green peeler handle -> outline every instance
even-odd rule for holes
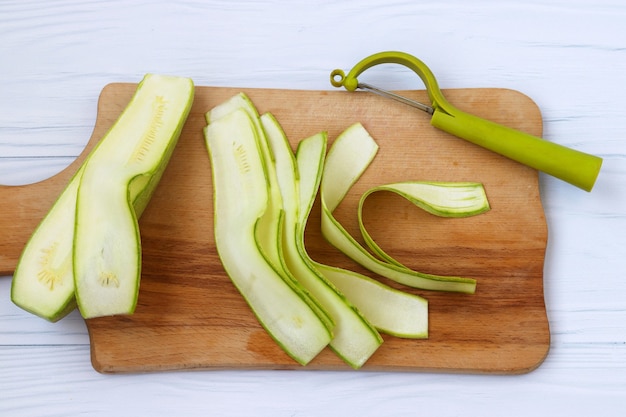
[[[560,145],[540,138],[475,116],[456,109],[450,114],[435,109],[430,123],[435,127],[504,156],[572,184],[586,191],[591,191],[598,175],[602,162],[601,158]]]
[[[601,158],[566,147],[543,139],[478,117],[459,110],[447,101],[440,90],[433,74],[425,64],[414,56],[402,52],[390,51],[375,54],[363,59],[346,75],[340,70],[335,70],[331,75],[331,83],[337,87],[343,86],[351,92],[358,88],[357,77],[365,70],[379,64],[392,63],[404,65],[414,71],[424,81],[433,109],[431,124],[435,127],[528,166],[558,178],[587,191],[591,191],[599,173],[602,162]]]

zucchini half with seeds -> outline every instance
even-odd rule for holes
[[[12,300],[19,306],[50,321],[56,321],[73,309],[75,299],[84,318],[134,313],[138,294],[141,266],[141,247],[138,224],[138,219],[148,203],[172,154],[193,102],[194,86],[190,78],[149,74],[140,82],[132,99],[113,126],[93,150],[32,236],[19,260],[12,283]]]

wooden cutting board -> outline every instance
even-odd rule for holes
[[[407,289],[430,300],[430,337],[426,340],[406,340],[385,336],[383,345],[361,370],[463,372],[512,374],[532,371],[543,361],[549,349],[550,335],[543,294],[543,270],[547,236],[546,222],[540,198],[537,172],[430,127],[428,116],[409,107],[368,93],[198,87],[193,108],[171,161],[154,196],[140,221],[143,245],[143,270],[138,306],[134,315],[87,320],[94,369],[103,373],[160,371],[179,369],[296,369],[351,370],[327,348],[305,369],[289,358],[265,333],[222,269],[214,244],[211,171],[202,133],[205,111],[240,91],[245,91],[262,112],[272,112],[282,124],[292,143],[326,129],[331,141],[352,122],[361,122],[381,146],[378,156],[335,213],[338,219],[357,237],[356,206],[360,194],[374,185],[407,180],[482,181],[492,208],[488,213],[465,219],[443,219],[428,215],[395,195],[378,193],[369,198],[364,211],[366,225],[379,244],[403,263],[422,272],[475,277],[478,291],[473,295],[440,293]],[[0,274],[11,274],[25,242],[86,155],[122,111],[137,86],[133,84],[108,84],[101,93],[95,130],[83,154],[63,172],[47,180],[26,186],[0,186]],[[542,135],[541,112],[529,98],[516,91],[497,89],[444,90],[446,97],[459,108],[535,135]],[[314,206],[305,237],[312,257],[321,262],[353,269],[372,276],[329,246],[320,235],[319,205]],[[405,95],[427,102],[425,91],[405,91]]]

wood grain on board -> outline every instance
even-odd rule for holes
[[[363,215],[371,235],[386,251],[411,268],[428,273],[473,277],[478,281],[476,294],[469,295],[412,290],[381,278],[385,283],[427,297],[430,311],[429,339],[407,340],[389,336],[362,370],[467,372],[508,374],[529,372],[541,364],[549,349],[550,335],[543,293],[543,274],[547,229],[539,192],[538,172],[430,127],[428,116],[414,109],[367,93],[197,87],[194,104],[170,163],[153,198],[140,221],[143,255],[143,271],[137,311],[132,315],[87,320],[94,368],[101,372],[143,372],[180,369],[300,369],[351,370],[327,348],[304,369],[285,354],[263,330],[223,270],[215,249],[213,234],[212,188],[210,166],[202,132],[206,110],[243,90],[262,112],[272,112],[283,126],[294,148],[299,140],[324,130],[331,141],[353,122],[362,122],[381,147],[376,159],[336,211],[336,217],[357,237],[356,206],[361,193],[373,186],[404,180],[478,181],[484,184],[491,207],[488,213],[465,219],[441,219],[425,213],[393,194],[377,193],[368,198]],[[0,186],[0,274],[11,274],[27,239],[85,157],[125,107],[136,88],[136,84],[108,84],[101,93],[93,135],[82,155],[64,171],[45,181],[23,186]],[[499,89],[444,90],[449,101],[463,110],[535,135],[542,135],[541,113],[531,99],[516,91]],[[314,260],[370,274],[330,247],[321,236],[319,206],[315,205],[307,229],[307,247]],[[405,95],[427,102],[425,91],[405,91]]]

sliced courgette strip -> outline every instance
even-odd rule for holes
[[[422,297],[389,287],[376,280],[355,272],[322,264],[315,264],[321,273],[341,291],[359,310],[373,326],[383,333],[403,338],[421,339],[428,338],[428,301]]]
[[[242,109],[248,114],[258,135],[258,144],[263,160],[264,171],[269,185],[269,197],[266,210],[257,226],[257,238],[260,243],[261,249],[276,269],[282,269],[281,257],[279,243],[282,203],[276,171],[274,165],[274,156],[264,135],[264,131],[261,125],[258,112],[254,104],[245,93],[241,92],[209,110],[205,115],[206,120],[208,124],[212,123],[229,114],[236,109]]]
[[[402,267],[406,267],[389,255],[372,239],[363,222],[363,206],[367,197],[377,192],[391,192],[401,196],[428,213],[441,217],[456,218],[474,216],[488,211],[490,208],[484,188],[481,183],[471,182],[455,182],[411,181],[384,185],[372,188],[361,196],[358,207],[358,221],[360,230],[366,244],[374,253],[387,262]]]
[[[378,149],[374,140],[360,123],[356,123],[348,128],[335,140],[328,154],[321,185],[322,225],[322,234],[331,244],[356,262],[375,273],[405,285],[428,290],[447,291],[470,293],[475,293],[476,281],[468,278],[427,274],[412,270],[398,264],[378,259],[350,235],[344,227],[333,217],[333,212],[373,159]]]

